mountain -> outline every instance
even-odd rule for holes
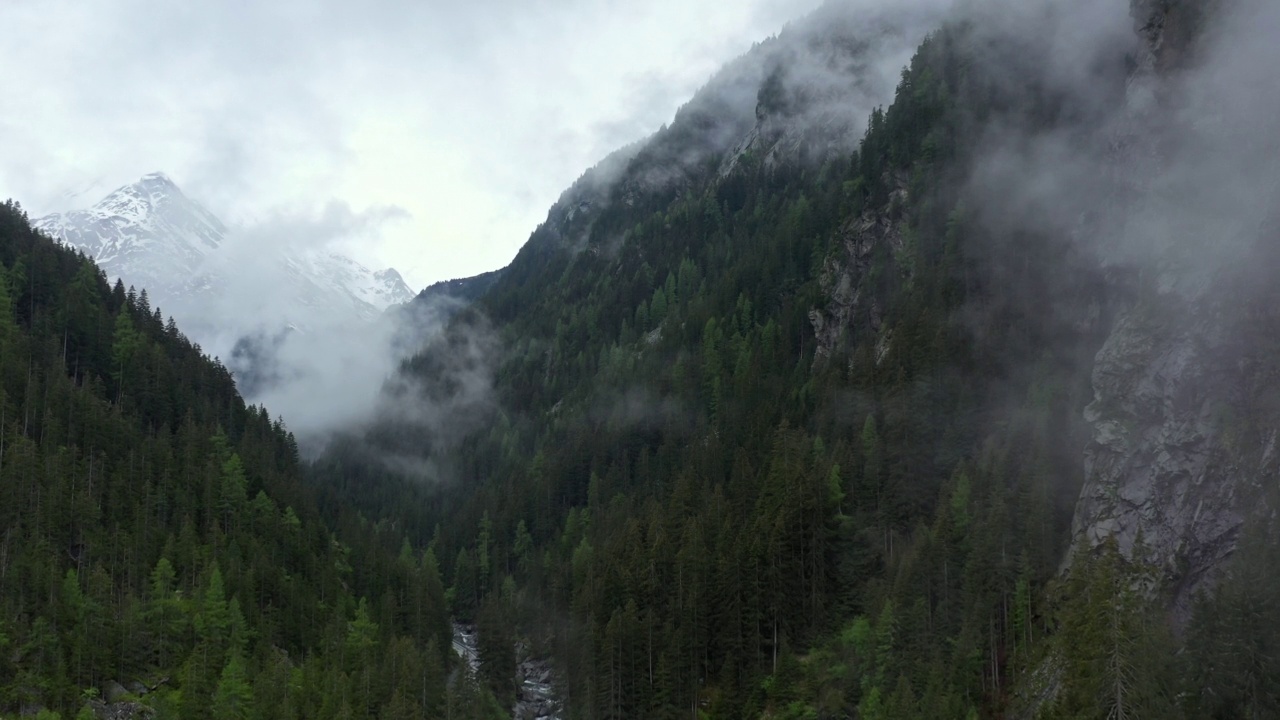
[[[83,252],[113,278],[126,278],[129,284],[147,288],[153,296],[176,299],[199,294],[211,288],[211,279],[203,276],[207,258],[219,250],[227,234],[227,229],[220,220],[183,194],[169,178],[161,173],[153,173],[130,185],[117,189],[88,209],[48,215],[35,221],[35,227],[63,244]]]
[[[35,226],[62,244],[80,251],[100,265],[107,275],[137,289],[149,308],[160,308],[207,351],[224,359],[236,378],[241,393],[255,403],[269,403],[275,412],[289,419],[305,450],[334,424],[350,422],[363,412],[361,402],[353,397],[343,404],[347,413],[339,420],[315,407],[316,398],[355,394],[370,396],[397,359],[415,350],[438,321],[431,317],[406,325],[400,312],[385,312],[413,300],[415,296],[395,269],[371,270],[348,256],[307,242],[306,230],[282,224],[230,229],[164,175],[156,172],[117,190],[86,210],[51,215],[35,221]],[[360,368],[360,380],[351,378],[351,368]]]
[[[1280,556],[1275,443],[1280,420],[1277,301],[1276,137],[1275,3],[1138,0],[1131,2],[959,2],[948,14],[911,18],[833,1],[723,68],[658,134],[611,156],[568,188],[510,265],[390,382],[388,418],[338,443],[310,469],[335,502],[406,530],[439,550],[456,620],[475,623],[480,643],[550,659],[558,691],[581,717],[1259,717],[1277,714],[1277,581],[1269,568]],[[500,698],[515,695],[506,655],[479,673]]]
[[[222,307],[233,293],[238,304],[251,303],[254,292],[276,307],[273,314],[284,319],[282,324],[307,325],[311,318],[341,315],[369,321],[391,306],[409,301],[415,296],[394,269],[373,271],[344,255],[319,248],[266,242],[260,247],[231,250],[227,244],[235,242],[234,232],[161,173],[154,173],[113,192],[88,209],[54,214],[35,220],[35,226],[59,242],[83,252],[107,272],[109,278],[122,278],[126,284],[148,290],[150,303],[171,312],[202,340],[220,334],[227,320],[202,311],[209,306]],[[246,270],[238,264],[251,263],[254,282],[247,288],[235,278]]]
[[[295,289],[295,302],[307,310],[322,313],[344,311],[366,320],[371,320],[390,307],[410,301],[415,295],[394,268],[372,271],[347,256],[337,253],[318,251],[312,252],[291,253],[283,258],[286,274]]]
[[[1205,622],[1204,598],[1221,583],[1226,596],[1241,592],[1238,556],[1258,562],[1244,547],[1256,532],[1274,542],[1274,527],[1258,519],[1275,508],[1275,444],[1280,408],[1270,377],[1276,372],[1277,294],[1269,278],[1277,263],[1280,217],[1275,210],[1280,176],[1273,165],[1256,161],[1257,154],[1274,152],[1280,132],[1275,84],[1255,69],[1278,55],[1254,45],[1257,24],[1280,22],[1276,8],[1263,4],[1170,3],[1135,0],[1131,7],[1139,39],[1118,122],[1110,130],[1104,171],[1115,179],[1124,200],[1103,208],[1126,225],[1104,252],[1107,267],[1132,267],[1139,256],[1142,276],[1112,280],[1135,300],[1123,304],[1091,367],[1093,398],[1083,412],[1092,434],[1084,458],[1084,481],[1072,523],[1073,548],[1081,554],[1111,541],[1125,557],[1146,562],[1161,582],[1178,628]],[[1248,591],[1272,598],[1275,588],[1258,586]],[[1179,183],[1207,181],[1207,188],[1192,190]]]
[[[491,289],[502,277],[504,270],[499,269],[471,277],[436,282],[424,289],[410,301],[397,309],[397,317],[403,338],[397,343],[403,350],[399,355],[406,357],[417,351],[422,344],[421,329],[438,328],[459,312],[471,305]]]

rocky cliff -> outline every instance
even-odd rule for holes
[[[1127,191],[1112,211],[1122,222],[1104,250],[1103,262],[1139,268],[1127,281],[1135,300],[1119,314],[1108,338],[1097,355],[1092,374],[1094,399],[1084,413],[1093,435],[1084,457],[1085,479],[1072,526],[1076,551],[1097,546],[1104,538],[1115,537],[1122,552],[1159,566],[1170,589],[1176,618],[1186,620],[1196,590],[1210,583],[1234,549],[1242,524],[1263,502],[1276,474],[1275,416],[1268,398],[1275,359],[1265,347],[1271,334],[1268,292],[1254,278],[1253,266],[1268,258],[1265,232],[1259,232],[1259,203],[1237,191],[1233,181],[1188,191],[1173,184],[1200,175],[1212,177],[1215,163],[1230,168],[1223,175],[1251,177],[1246,160],[1231,122],[1222,121],[1222,105],[1196,101],[1210,75],[1198,70],[1206,50],[1199,41],[1216,3],[1136,0],[1131,7],[1142,46],[1130,81],[1122,118],[1113,137],[1109,169]]]

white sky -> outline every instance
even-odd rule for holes
[[[371,267],[396,266],[415,289],[434,281],[474,274],[506,265],[563,189],[611,150],[655,131],[719,66],[815,7],[819,0],[480,0],[446,3],[435,0],[272,0],[0,0],[0,68],[1,198],[13,197],[33,216],[90,204],[111,190],[154,170],[165,171],[190,195],[230,222],[248,224],[269,216],[318,217],[330,201],[342,201],[358,212],[392,205],[408,214],[383,225],[377,241],[346,249]]]

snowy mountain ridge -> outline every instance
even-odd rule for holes
[[[255,314],[284,315],[289,323],[305,326],[311,313],[347,316],[362,320],[372,320],[388,307],[411,300],[415,294],[394,268],[373,271],[348,256],[322,248],[303,248],[283,246],[249,258],[253,268],[239,267],[227,257],[226,240],[232,231],[213,214],[187,195],[166,175],[157,171],[118,189],[87,209],[52,214],[36,220],[34,225],[60,243],[78,249],[94,260],[113,281],[119,277],[128,285],[147,289],[152,305],[185,316],[192,328],[219,335],[219,317],[208,317],[208,310],[238,305]],[[244,271],[251,271],[256,281],[248,283],[234,276]]]
[[[88,209],[52,214],[35,221],[35,226],[62,244],[78,249],[94,260],[112,279],[119,277],[132,285],[148,288],[151,295],[171,297],[200,292],[205,284],[199,277],[207,257],[219,249],[228,232],[226,226],[210,212],[186,197],[168,177],[161,173],[151,173],[135,183],[118,189]]]

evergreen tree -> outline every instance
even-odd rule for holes
[[[211,715],[214,720],[246,720],[250,717],[253,703],[253,690],[246,673],[243,660],[238,653],[232,653],[222,672],[212,700]]]

